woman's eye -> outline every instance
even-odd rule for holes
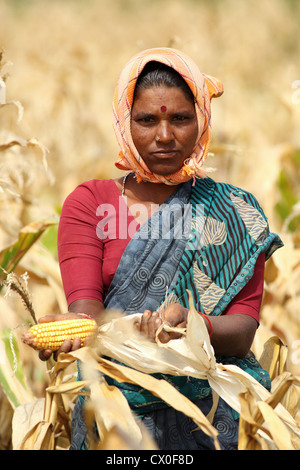
[[[136,123],[137,122],[141,124],[150,124],[155,122],[155,118],[154,120],[153,116],[146,116],[144,117],[143,117],[136,119]]]
[[[184,115],[175,115],[173,119],[176,121],[184,121],[189,119],[189,117]]]
[[[153,117],[149,116],[147,117],[145,117],[139,120],[142,122],[146,122],[144,123],[152,122],[154,121]]]

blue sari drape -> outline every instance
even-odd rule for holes
[[[136,233],[128,245],[121,259],[105,301],[106,308],[123,310],[127,314],[142,312],[146,309],[157,310],[174,301],[188,308],[187,288],[192,292],[196,309],[208,315],[220,315],[253,275],[255,264],[260,253],[264,253],[267,260],[276,249],[283,245],[278,235],[270,232],[266,216],[258,203],[251,193],[230,185],[216,182],[209,178],[197,179],[194,185],[190,181],[179,186],[160,208]],[[152,410],[164,408],[166,404],[146,390],[130,384],[117,384],[108,377],[107,382],[117,385],[125,395],[131,407],[137,414],[142,415]],[[207,397],[211,392],[207,381],[191,378],[170,376],[163,374],[154,375],[169,381],[182,393],[193,401]],[[233,357],[217,357],[218,362],[236,364],[254,377],[267,388],[271,388],[269,374],[262,369],[253,354],[249,353],[247,357],[240,359]]]

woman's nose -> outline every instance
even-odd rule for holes
[[[157,136],[159,137],[159,141],[162,142],[166,143],[172,141],[174,138],[172,127],[168,121],[166,120],[164,120],[159,123],[157,131]]]

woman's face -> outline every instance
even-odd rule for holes
[[[178,171],[183,165],[185,161],[191,154],[194,148],[198,134],[198,127],[196,113],[194,104],[184,93],[181,89],[174,87],[159,86],[139,90],[134,102],[132,110],[131,127],[132,138],[136,148],[151,172],[161,175],[169,175]]]

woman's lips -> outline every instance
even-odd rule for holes
[[[167,158],[165,159],[173,158],[177,157],[179,152],[175,150],[163,150],[159,151],[156,151],[151,153],[151,155],[157,158],[162,159]]]

